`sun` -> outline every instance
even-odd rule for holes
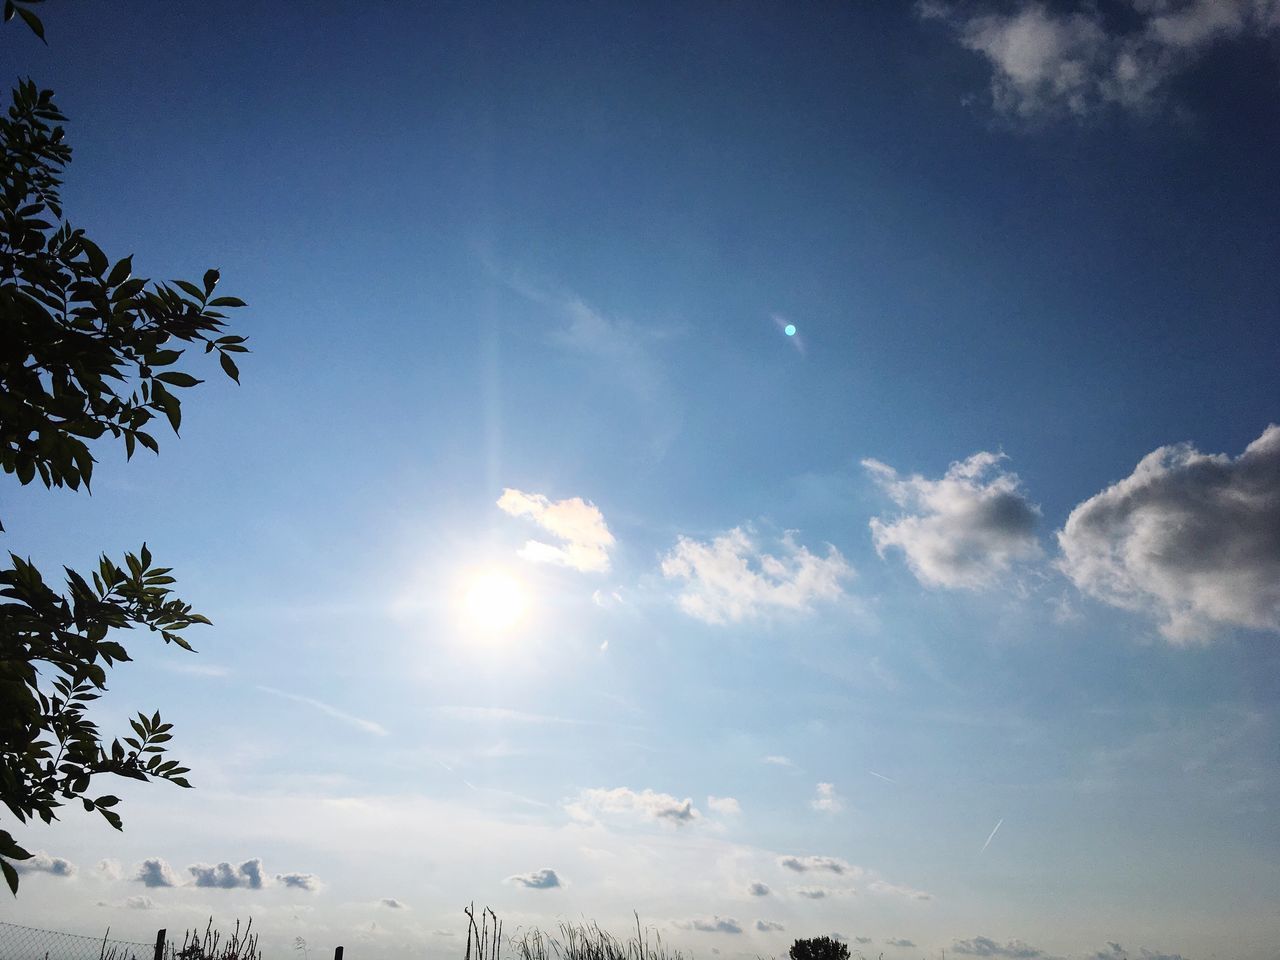
[[[530,593],[522,581],[505,571],[490,569],[478,573],[466,583],[462,597],[462,617],[465,624],[475,632],[489,636],[498,636],[508,634],[525,619],[530,607]]]

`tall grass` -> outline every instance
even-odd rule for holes
[[[556,933],[547,933],[536,928],[523,933],[519,938],[511,937],[510,946],[515,955],[514,960],[687,960],[683,953],[664,944],[658,932],[651,937],[649,932],[643,930],[636,914],[636,932],[623,940],[604,930],[596,922],[561,922]],[[484,957],[479,960],[498,960]]]

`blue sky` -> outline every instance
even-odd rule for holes
[[[19,838],[45,854],[2,919],[148,940],[155,928],[252,914],[278,955],[296,936],[370,956],[457,954],[463,903],[489,902],[511,926],[586,916],[623,930],[633,911],[696,956],[782,955],[793,937],[838,932],[870,956],[1275,958],[1280,871],[1277,636],[1280,622],[1280,415],[1275,384],[1280,208],[1280,7],[1267,0],[1138,0],[1092,5],[1017,3],[526,5],[48,5],[49,48],[10,24],[2,40],[8,72],[53,88],[71,123],[65,210],[108,251],[160,280],[220,267],[252,349],[238,389],[210,368],[158,458],[100,448],[92,496],[7,486],[4,545],[54,570],[147,544],[216,626],[195,637],[198,657],[134,641],[100,714],[109,730],[135,709],[161,708],[197,789],[123,786],[124,834],[77,814]]]

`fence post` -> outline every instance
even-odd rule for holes
[[[161,927],[157,933],[154,951],[154,960],[163,960],[167,929]]]
[[[334,960],[343,960],[343,954],[344,948],[340,945],[335,948]]]

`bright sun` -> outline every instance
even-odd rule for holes
[[[516,627],[524,618],[528,611],[530,600],[527,588],[519,579],[503,571],[489,570],[476,574],[466,586],[462,602],[463,617],[467,625],[477,632],[492,636],[504,634]]]

